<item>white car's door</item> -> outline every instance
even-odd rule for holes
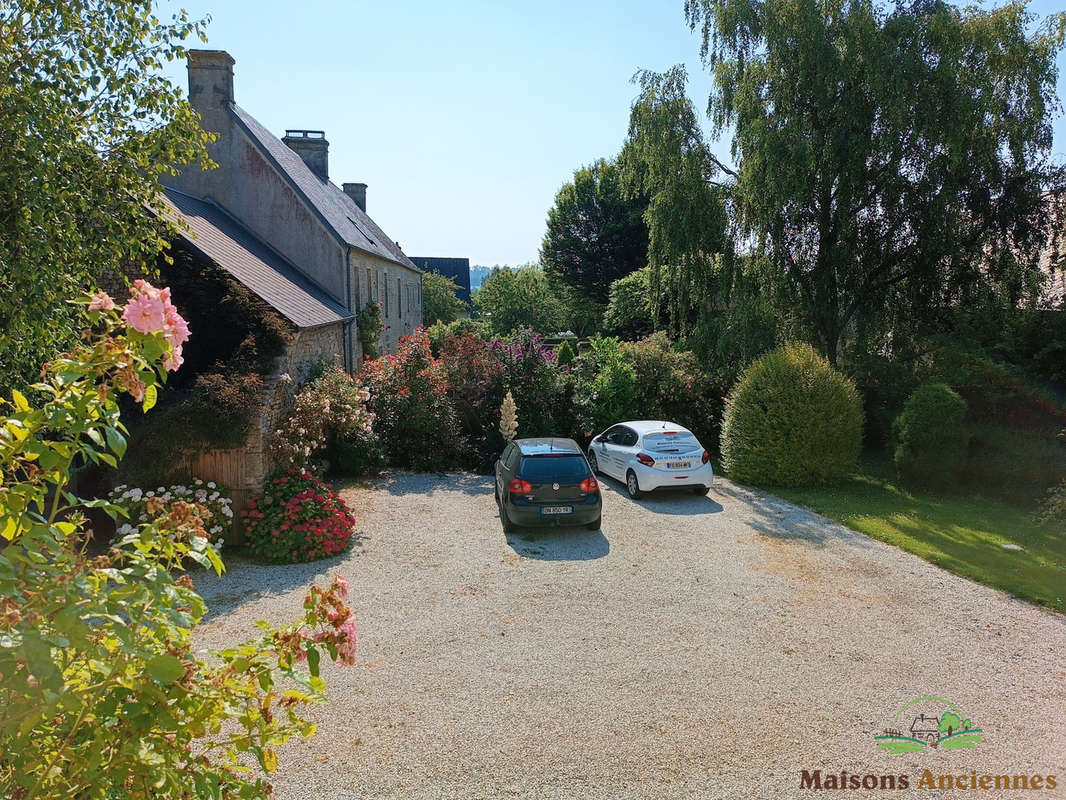
[[[637,443],[638,436],[635,431],[627,427],[620,425],[612,429],[606,441],[606,448],[611,467],[611,475],[620,480],[624,480],[629,462],[633,454],[633,446]]]
[[[611,477],[615,476],[615,470],[608,447],[608,438],[615,430],[619,426],[616,426],[605,431],[592,442],[591,447],[592,452],[596,459],[598,470]]]

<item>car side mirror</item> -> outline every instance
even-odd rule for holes
[[[596,436],[592,441],[595,443],[601,443],[605,440],[601,434],[600,436]]]

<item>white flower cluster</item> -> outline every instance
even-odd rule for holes
[[[115,487],[109,495],[109,502],[126,508],[130,521],[136,520],[136,524],[124,523],[117,528],[117,534],[126,535],[136,532],[139,524],[148,523],[147,500],[156,497],[165,503],[180,501],[196,504],[206,509],[210,516],[206,527],[215,545],[220,548],[224,541],[223,536],[228,532],[234,516],[231,499],[224,488],[213,482],[195,478],[190,485],[182,484],[145,491],[141,488],[122,485]]]

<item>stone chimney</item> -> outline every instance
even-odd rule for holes
[[[365,214],[366,211],[366,199],[367,183],[344,183],[342,187],[344,193],[348,195]]]
[[[328,142],[325,138],[324,131],[318,130],[286,130],[286,135],[282,140],[284,144],[297,153],[314,174],[324,181],[328,181]]]
[[[234,102],[233,77],[234,60],[227,52],[219,50],[202,50],[192,49],[187,52],[187,64],[189,83],[189,99],[192,106],[203,114],[212,110],[223,109]]]

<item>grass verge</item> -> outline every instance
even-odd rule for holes
[[[1066,532],[1033,522],[1033,510],[978,496],[937,495],[911,492],[899,486],[893,478],[890,462],[865,459],[858,473],[839,487],[798,489],[778,488],[769,490],[791,502],[801,505],[869,536],[906,550],[950,571],[1061,612],[1066,612]],[[1018,545],[1022,550],[1008,549],[1002,545]]]

